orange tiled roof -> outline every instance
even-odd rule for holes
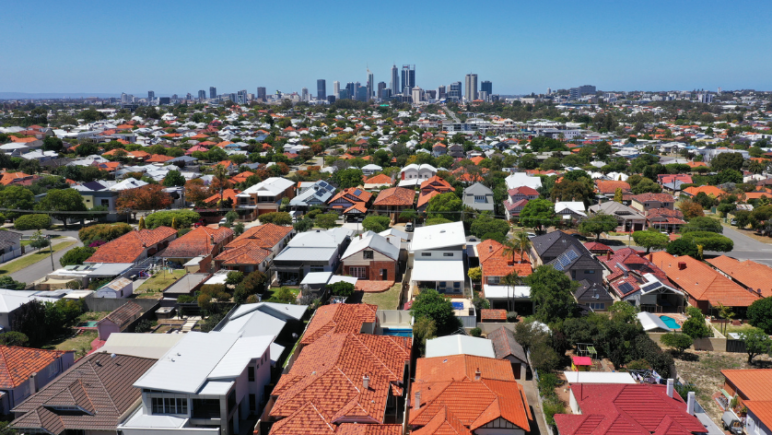
[[[0,184],[6,186],[13,183],[17,183],[26,179],[34,177],[33,175],[26,174],[22,172],[9,173],[7,172],[2,174],[2,178],[0,178]]]
[[[520,252],[515,252],[514,255],[504,255],[504,245],[492,239],[488,239],[480,243],[476,247],[482,270],[484,283],[486,277],[502,277],[516,271],[520,277],[528,276],[533,272],[531,264],[527,253],[523,253],[522,258]]]
[[[306,344],[312,343],[328,333],[360,333],[364,324],[376,322],[376,316],[377,306],[370,304],[335,304],[323,306],[319,308],[311,321],[308,325],[301,343]]]
[[[14,346],[0,346],[0,389],[7,390],[13,389],[17,387],[28,380],[31,374],[41,372],[47,367],[68,352],[55,350],[47,350]]]
[[[483,379],[500,380],[515,380],[510,363],[505,360],[468,355],[455,355],[449,356],[417,359],[415,379],[424,382],[440,382],[453,380],[458,381],[469,381],[475,379],[476,371],[479,370]]]
[[[365,184],[384,184],[391,185],[393,181],[392,181],[391,177],[388,176],[384,174],[378,174],[364,181]]]
[[[226,250],[239,247],[251,243],[257,243],[257,246],[268,249],[272,249],[284,238],[293,231],[293,227],[285,227],[269,223],[246,229],[241,235],[236,238],[226,246]]]
[[[496,320],[507,321],[507,314],[506,310],[502,309],[481,309],[481,318],[484,322],[484,320]]]
[[[423,206],[428,204],[430,200],[436,196],[441,194],[441,192],[440,191],[432,190],[427,193],[421,192],[419,195],[416,207],[420,209]]]
[[[442,193],[450,192],[454,192],[455,190],[448,182],[440,177],[435,175],[421,183],[420,189],[423,192],[427,190],[431,190],[438,191]]]
[[[702,192],[710,196],[717,197],[725,193],[723,190],[715,186],[694,186],[684,189],[683,191],[688,194],[692,196],[696,196],[698,194]]]
[[[88,263],[132,263],[136,261],[146,249],[151,247],[176,234],[177,231],[169,227],[162,226],[152,230],[147,229],[139,231],[132,231],[97,248],[97,251],[84,262]]]
[[[772,297],[772,268],[767,266],[750,260],[742,261],[723,255],[716,258],[705,260],[717,269],[728,275],[732,279],[747,288],[751,288],[755,290],[760,290],[763,297]]]
[[[357,202],[365,203],[369,202],[372,198],[373,194],[361,188],[357,187],[353,187],[344,189],[339,192],[332,198],[327,203],[332,203],[339,199],[343,199],[347,201],[352,204],[354,204]],[[360,194],[356,195],[357,190]]]
[[[373,204],[377,206],[412,206],[415,199],[415,191],[410,189],[399,187],[395,187],[381,191]]]
[[[149,163],[164,163],[170,160],[174,159],[174,157],[158,154],[153,154],[144,162]]]
[[[211,228],[204,226],[200,226],[187,233],[171,242],[167,248],[163,251],[163,257],[168,258],[193,258],[199,256],[211,255],[217,245],[232,237],[234,232],[228,227]]]
[[[255,175],[255,173],[250,171],[244,171],[231,177],[231,181],[235,183],[241,183],[246,182],[247,178],[248,178],[253,175]]]
[[[236,196],[240,191],[236,189],[228,189],[224,189],[222,193],[222,197],[223,201],[230,199],[235,205],[236,202]],[[218,193],[213,195],[206,199],[202,202],[209,204],[217,203],[221,199],[221,195]]]
[[[721,372],[736,388],[744,397],[751,401],[772,401],[772,369],[724,369]]]
[[[617,188],[622,189],[622,193],[629,193],[631,188],[629,184],[623,181],[607,180],[596,180],[596,184],[598,192],[605,195],[615,194]]]

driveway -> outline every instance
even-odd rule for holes
[[[752,260],[772,267],[772,245],[761,242],[749,237],[734,229],[723,226],[723,234],[734,241],[734,248],[731,252],[727,254],[739,260]]]
[[[546,427],[546,423],[544,418],[543,411],[539,403],[538,396],[538,388],[535,380],[521,380],[523,379],[517,381],[522,385],[523,385],[528,403],[531,408],[534,420],[531,424],[531,430],[528,434],[535,435],[548,435],[549,433]]]

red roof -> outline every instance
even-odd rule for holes
[[[533,196],[538,197],[539,195],[538,191],[534,189],[527,186],[521,186],[516,188],[508,190],[508,194],[511,196],[519,195],[528,196]]]
[[[415,190],[399,187],[395,187],[393,188],[385,189],[379,193],[373,204],[376,206],[412,206],[415,199]]]
[[[597,252],[607,252],[612,251],[611,248],[604,244],[597,242],[588,242],[584,243],[584,245],[588,250],[589,251],[594,253]]]
[[[164,251],[162,256],[166,258],[192,258],[200,256],[205,256],[214,254],[217,246],[233,237],[233,232],[230,228],[224,227],[220,227],[216,229],[203,226],[199,226],[182,236],[172,241]]]
[[[33,373],[41,373],[48,367],[68,352],[62,351],[50,350],[13,346],[0,346],[0,389],[9,390],[16,388],[28,380]]]
[[[506,310],[502,309],[481,309],[481,318],[483,321],[488,320],[496,320],[507,321],[507,314]]]
[[[592,366],[592,361],[591,357],[585,356],[572,356],[572,361],[575,366]]]
[[[333,304],[320,307],[316,312],[312,320],[308,325],[305,333],[301,341],[302,344],[308,344],[312,343],[328,333],[358,333],[362,332],[362,328],[365,323],[376,323],[376,316],[377,306],[370,304]]]
[[[97,251],[89,258],[84,262],[89,263],[132,263],[138,260],[145,250],[152,247],[173,236],[178,232],[172,228],[162,226],[152,230],[147,229],[139,231],[132,231],[97,248]]]
[[[230,200],[236,205],[237,200],[236,196],[240,191],[236,189],[231,189],[229,188],[222,191],[222,196],[218,193],[211,196],[203,200],[203,202],[208,204],[212,204],[216,203],[222,199],[223,201]]]
[[[595,184],[596,184],[598,192],[605,195],[614,195],[617,189],[621,189],[623,193],[630,192],[631,187],[628,183],[624,181],[606,180],[596,180]]]

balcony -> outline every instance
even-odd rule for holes
[[[207,420],[216,419],[220,419],[221,417],[220,401],[216,399],[193,399],[192,402],[191,419],[203,419]]]

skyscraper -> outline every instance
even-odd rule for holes
[[[239,104],[246,104],[247,102],[247,90],[239,90],[237,93],[237,97],[236,102]]]
[[[209,98],[213,100],[214,98],[215,100],[217,96],[217,92],[216,87],[210,87],[209,90]]]
[[[155,98],[155,94],[154,91],[150,90],[152,91],[148,91],[148,100],[151,104]]]
[[[333,84],[333,94],[336,98],[340,98],[340,82],[338,81],[334,81]]]
[[[128,95],[126,93],[122,93],[121,96],[121,103],[124,104],[128,103]]]
[[[446,98],[446,88],[444,85],[440,85],[437,90],[437,98],[441,100]]]
[[[308,92],[308,88],[304,87],[303,87],[301,91],[301,98],[304,102],[308,101],[308,96],[309,98]]]
[[[383,94],[383,92],[386,88],[386,83],[384,82],[379,82],[377,86],[377,91],[376,96],[380,99],[384,99]]]
[[[402,70],[402,86],[401,90],[403,95],[407,96],[411,95],[412,88],[415,87],[415,66],[407,65],[403,65]]]
[[[399,80],[398,69],[395,64],[394,64],[391,70],[391,78],[390,87],[392,95],[394,95],[398,94],[400,90],[399,87]]]
[[[465,86],[466,88],[465,93],[465,97],[466,101],[472,101],[476,100],[478,96],[477,93],[477,74],[467,74],[465,78]]]
[[[206,99],[206,91],[204,90],[199,90],[198,93],[198,97],[199,101],[202,101]]]
[[[367,82],[366,86],[367,98],[368,101],[372,99],[374,95],[374,76],[372,72],[371,72],[368,67],[367,72]]]
[[[423,92],[421,88],[419,87],[414,87],[411,92],[412,93],[412,97],[413,103],[417,103],[421,102],[423,98],[422,99]]]
[[[266,100],[266,88],[264,87],[258,87],[257,90],[257,97],[259,101],[265,102]]]
[[[459,101],[462,96],[462,82],[455,82],[450,85],[450,89],[447,95],[447,99],[453,101]]]
[[[480,90],[483,91],[487,92],[488,96],[492,95],[492,82],[490,81],[482,81],[481,83]]]
[[[355,90],[355,84],[352,82],[348,82],[346,86],[346,90],[347,92],[348,98],[354,99],[356,97]],[[340,98],[342,99],[345,97],[341,96]]]
[[[320,79],[318,80],[317,81],[317,99],[320,100],[326,100],[326,80],[324,79]]]

